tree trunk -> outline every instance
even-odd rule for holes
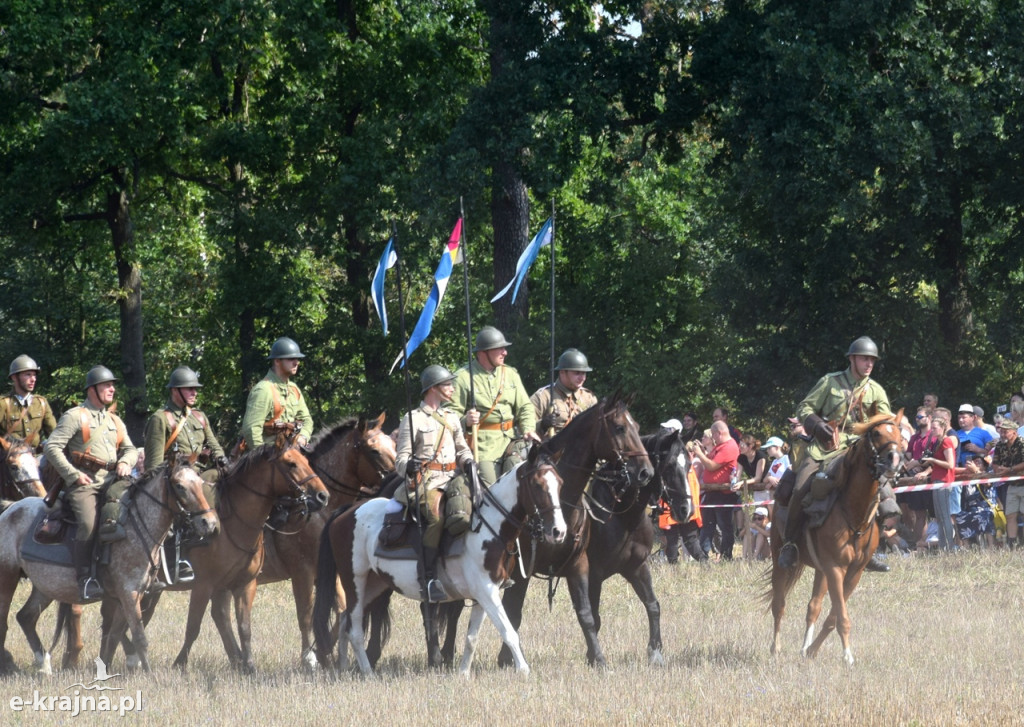
[[[526,186],[514,164],[504,159],[495,163],[492,168],[492,191],[491,210],[494,235],[494,289],[499,290],[511,280],[516,270],[516,263],[528,243],[529,227],[529,200]],[[528,315],[528,283],[524,281],[513,304],[511,292],[494,303],[494,313],[497,327],[507,335],[515,335],[520,323]]]
[[[130,439],[135,443],[141,443],[145,424],[148,413],[146,406],[146,382],[143,349],[143,329],[141,275],[136,261],[134,232],[129,210],[128,194],[123,187],[118,191],[110,193],[107,198],[107,220],[111,232],[118,275],[119,296],[121,373],[124,393],[126,397],[125,408],[122,414]]]
[[[973,316],[967,286],[967,263],[963,237],[962,208],[959,189],[953,188],[950,193],[950,206],[935,243],[935,260],[939,274],[937,280],[939,311],[939,328],[944,341],[951,351],[955,351],[963,342],[968,331],[973,328]]]

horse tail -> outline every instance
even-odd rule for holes
[[[765,590],[761,595],[761,600],[770,607],[774,597],[776,589],[781,589],[781,594],[783,597],[787,595],[800,578],[803,572],[803,566],[799,566],[792,568],[781,568],[777,569],[780,575],[777,581],[773,577],[776,570],[773,566],[769,566],[763,574],[761,580],[766,586]]]
[[[370,639],[367,648],[367,656],[370,661],[371,665],[375,667],[382,653],[390,638],[392,625],[390,606],[392,591],[386,590],[369,605],[364,613],[364,632],[368,630],[370,634]],[[366,628],[372,623],[372,628]]]
[[[337,630],[332,627],[333,616],[338,610],[337,583],[338,571],[331,543],[330,531],[333,521],[344,512],[345,508],[340,508],[330,516],[324,527],[320,537],[315,585],[315,595],[313,609],[314,646],[317,657],[321,664],[329,663],[329,656],[337,642]]]
[[[52,654],[60,641],[62,636],[66,636],[69,629],[70,622],[71,604],[60,602],[58,608],[54,634],[49,650]]]

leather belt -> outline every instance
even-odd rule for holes
[[[496,430],[507,431],[513,428],[514,422],[510,420],[497,423],[480,423],[477,428],[482,431],[489,430]]]
[[[455,462],[444,464],[442,463],[430,462],[425,464],[425,468],[429,470],[443,472],[447,472],[455,470],[457,466]]]

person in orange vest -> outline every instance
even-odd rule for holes
[[[686,473],[693,510],[689,520],[685,522],[678,522],[673,516],[668,502],[661,498],[658,504],[658,526],[664,533],[666,540],[665,552],[668,563],[673,564],[678,563],[680,541],[693,559],[704,563],[708,562],[708,556],[701,547],[699,541],[699,533],[702,526],[702,519],[700,511],[700,492],[699,481],[691,465]],[[676,419],[670,419],[660,425],[663,429],[683,430],[682,424]]]

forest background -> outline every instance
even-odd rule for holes
[[[556,349],[582,348],[595,369],[589,381],[599,394],[621,387],[639,392],[634,411],[644,428],[693,408],[706,423],[714,406],[730,406],[740,427],[771,435],[818,376],[844,367],[846,346],[858,335],[871,335],[883,351],[876,374],[896,405],[915,406],[927,389],[951,406],[968,400],[992,411],[1023,383],[1024,210],[1024,4],[1008,0],[647,1],[405,0],[173,0],[9,0],[0,6],[0,362],[28,352],[43,367],[40,389],[60,410],[79,401],[86,369],[104,362],[120,376],[121,409],[134,439],[164,398],[168,373],[182,363],[202,373],[202,405],[225,443],[235,435],[249,387],[265,372],[268,345],[281,334],[294,337],[307,355],[298,377],[319,425],[362,411],[399,416],[407,401],[400,371],[387,372],[401,345],[395,276],[388,277],[391,334],[385,339],[369,298],[370,278],[394,222],[403,258],[407,328],[414,326],[463,199],[473,330],[494,323],[514,342],[509,358],[531,390],[549,381],[549,264],[545,250],[517,301],[487,302],[511,278],[520,252],[555,208]],[[462,270],[457,267],[429,338],[411,359],[414,374],[431,362],[457,367],[467,359]]]

